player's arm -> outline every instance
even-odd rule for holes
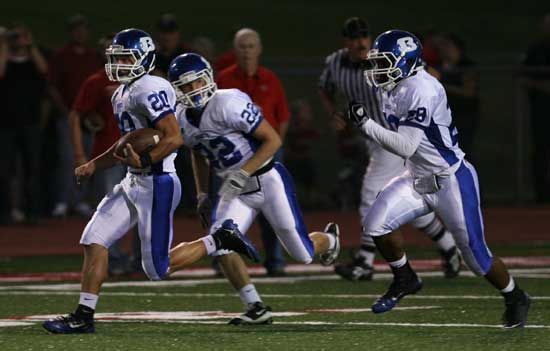
[[[371,119],[370,119],[360,127],[362,131],[385,149],[406,159],[410,157],[415,153],[419,146],[424,133],[422,129],[417,128],[410,126],[400,126],[398,132],[395,132],[384,128]]]
[[[184,144],[179,125],[174,114],[170,113],[156,123],[155,128],[163,133],[163,136],[157,145],[150,153],[151,160],[153,164],[163,160],[165,157],[174,152]]]
[[[262,119],[259,125],[253,133],[252,136],[261,143],[254,155],[240,168],[250,175],[256,171],[270,159],[277,151],[281,147],[282,143],[281,139],[278,134],[265,119]]]
[[[191,153],[191,157],[194,179],[198,198],[200,194],[208,194],[209,168],[209,164],[207,159],[199,152],[193,149]]]
[[[196,189],[197,197],[197,207],[196,209],[200,219],[203,228],[207,228],[210,224],[210,218],[212,210],[212,206],[208,194],[209,172],[209,162],[201,153],[195,150],[192,150],[191,155],[192,166]]]
[[[417,119],[416,110],[410,111],[416,114],[408,114],[412,117],[405,120],[399,127],[398,132],[391,131],[381,126],[367,116],[365,105],[351,102],[348,112],[348,118],[358,126],[362,132],[371,138],[385,149],[404,158],[408,158],[413,155],[419,146],[424,133],[425,126],[410,119]],[[422,109],[423,113],[420,118],[424,124],[428,123],[426,115],[426,109]]]
[[[154,128],[162,132],[163,137],[161,138],[159,142],[150,152],[140,156],[134,150],[130,144],[126,144],[126,155],[128,156],[122,157],[113,153],[114,157],[124,164],[136,168],[146,168],[153,164],[157,163],[164,159],[165,157],[174,152],[183,145],[183,140],[179,126],[175,116],[172,112],[167,114],[161,119],[156,121]]]
[[[80,184],[82,180],[91,176],[98,170],[104,169],[112,167],[120,162],[115,156],[115,149],[117,145],[118,141],[117,141],[106,151],[102,154],[78,167],[75,169],[75,173],[77,184]]]

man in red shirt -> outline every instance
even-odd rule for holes
[[[260,36],[256,31],[248,28],[243,28],[236,33],[234,39],[234,47],[237,63],[220,72],[217,77],[218,88],[236,88],[248,94],[254,103],[259,106],[264,117],[279,134],[283,141],[287,132],[290,115],[285,93],[279,78],[270,70],[260,65],[260,58],[262,51]],[[284,275],[284,262],[280,244],[272,229],[262,215],[259,220],[262,227],[262,238],[266,255],[265,266],[269,275]],[[282,161],[282,147],[274,157],[274,161]]]
[[[82,126],[93,135],[93,145],[90,158],[93,158],[103,153],[117,141],[120,137],[120,131],[112,109],[111,98],[119,83],[110,81],[107,76],[103,67],[86,79],[80,88],[69,115],[71,138],[74,154],[74,166],[77,167],[87,162],[88,158],[82,139]],[[125,171],[123,166],[110,168],[109,173],[116,169],[116,173],[121,175],[118,177],[110,177],[105,175],[105,173],[98,173],[96,181],[100,180],[98,190],[98,198],[101,198],[117,184],[123,176]],[[109,45],[113,36],[107,36],[100,41],[101,46]]]
[[[86,216],[91,215],[91,208],[83,200],[83,191],[76,191],[73,172],[73,153],[69,130],[68,117],[69,111],[83,82],[92,74],[104,65],[100,54],[94,49],[87,45],[89,34],[89,27],[87,19],[81,15],[76,15],[69,18],[68,26],[70,37],[69,41],[52,55],[49,65],[49,78],[51,85],[50,93],[61,115],[56,122],[56,127],[59,159],[57,168],[56,185],[57,196],[55,208],[52,213],[53,216],[63,217],[67,215],[69,202],[73,197],[75,202],[75,210],[80,214]],[[88,150],[91,143],[91,136],[87,132],[82,134],[84,144]]]

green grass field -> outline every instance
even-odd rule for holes
[[[389,274],[380,272],[372,282],[351,283],[330,275],[291,276],[277,279],[255,278],[258,290],[276,314],[274,324],[254,327],[237,327],[226,325],[229,317],[242,311],[241,302],[223,278],[181,279],[157,282],[117,280],[106,283],[98,307],[96,333],[92,335],[50,335],[39,326],[45,315],[65,314],[76,306],[79,286],[77,282],[5,283],[0,286],[0,350],[219,350],[386,350],[390,349],[417,350],[545,350],[550,343],[550,268],[513,268],[516,281],[534,297],[528,327],[523,330],[506,331],[499,328],[503,305],[502,299],[485,281],[475,278],[468,272],[453,280],[443,279],[438,272],[423,272],[424,288],[419,295],[406,297],[396,310],[380,315],[370,313],[370,306],[377,296],[384,292],[389,282]],[[531,246],[497,248],[498,253],[550,256],[548,245],[535,249]],[[78,260],[74,257],[45,260],[47,266],[62,270],[64,261],[73,269]],[[29,270],[18,268],[20,258],[3,264],[12,267],[11,272]],[[4,326],[7,321],[26,324],[19,326]]]

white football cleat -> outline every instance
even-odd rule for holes
[[[258,301],[250,306],[250,307],[246,312],[241,315],[230,320],[228,324],[233,325],[253,325],[268,324],[272,324],[273,320],[272,317],[271,308]]]
[[[335,240],[335,244],[333,248],[327,250],[327,251],[320,255],[320,263],[325,266],[332,265],[338,256],[340,251],[340,242],[339,237],[340,233],[339,231],[339,227],[336,223],[330,222],[325,226],[324,232],[328,234],[333,236]]]

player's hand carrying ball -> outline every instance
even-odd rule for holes
[[[136,168],[143,168],[143,166],[141,162],[140,157],[134,150],[131,144],[127,143],[124,149],[124,156],[119,156],[116,152],[112,155],[117,159],[124,164],[131,167]]]
[[[84,179],[88,178],[93,175],[96,169],[95,163],[91,161],[90,161],[76,168],[75,171],[76,180],[77,184],[81,184],[81,183]]]
[[[242,192],[248,181],[250,177],[246,171],[239,169],[240,170],[230,172],[224,181],[218,193],[219,196],[229,200],[237,196]]]
[[[348,109],[348,113],[347,115],[349,120],[356,124],[357,126],[361,126],[362,124],[366,123],[369,118],[367,114],[366,108],[364,104],[358,102],[352,101],[349,104]]]

